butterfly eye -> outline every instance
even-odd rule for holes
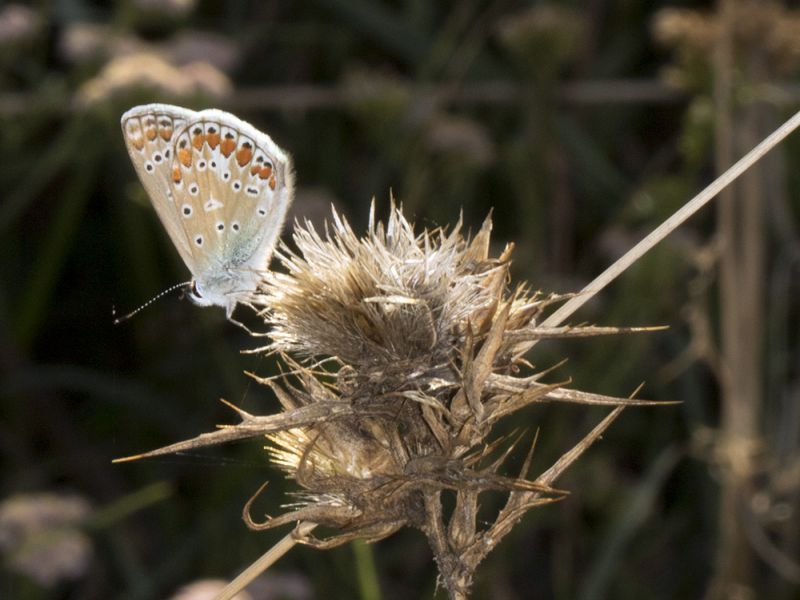
[[[191,297],[196,300],[201,300],[203,297],[198,290],[196,281],[192,281],[191,283],[190,294]]]

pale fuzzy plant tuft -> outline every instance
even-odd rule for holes
[[[427,365],[422,371],[428,376],[448,360],[458,324],[488,308],[494,299],[489,280],[504,270],[503,259],[490,260],[481,244],[488,242],[488,223],[469,248],[460,234],[460,223],[449,235],[440,230],[415,235],[411,226],[396,209],[385,226],[371,219],[366,237],[360,239],[336,212],[323,238],[308,224],[295,230],[294,239],[299,253],[283,250],[280,260],[289,273],[269,273],[259,303],[267,308],[273,349],[304,358],[335,356],[364,374],[371,369],[399,368],[408,373],[408,367],[398,364],[409,361]]]

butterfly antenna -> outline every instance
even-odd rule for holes
[[[185,288],[192,285],[192,281],[188,281],[173,285],[159,293],[137,308],[122,317],[116,317],[116,308],[112,306],[112,316],[115,316],[113,323],[117,325],[129,319],[164,296],[178,289]]]

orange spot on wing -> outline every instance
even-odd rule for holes
[[[253,165],[255,166],[251,167],[250,172],[251,175],[255,175],[259,172],[260,168],[258,165]]]
[[[265,166],[260,169],[259,174],[259,178],[263,180],[271,177],[272,175],[272,168],[269,166]]]
[[[182,177],[181,173],[180,168],[177,164],[173,168],[172,175],[172,179],[174,183],[179,183]]]
[[[131,144],[138,150],[142,150],[144,146],[144,141],[141,137],[131,138]]]
[[[276,187],[276,180],[274,176],[274,175],[270,177],[269,181],[269,185],[270,189],[274,191]]]
[[[145,131],[145,136],[146,134],[147,139],[151,141],[155,139],[157,135],[157,132],[155,128],[152,128]]]
[[[197,150],[201,150],[204,142],[205,140],[205,136],[201,135],[194,135],[192,138],[192,144]]]
[[[251,161],[253,153],[249,148],[242,147],[236,154],[236,160],[240,167],[243,167]]]
[[[229,157],[234,150],[236,146],[236,142],[232,139],[227,138],[221,142],[220,147],[222,153],[226,158]]]
[[[220,142],[220,134],[216,133],[206,135],[206,140],[209,145],[212,149],[216,149]]]
[[[159,131],[161,136],[164,141],[168,141],[172,138],[173,130],[172,128],[163,128]]]
[[[181,163],[186,167],[191,167],[192,163],[192,156],[189,150],[184,148],[178,151],[178,158]]]

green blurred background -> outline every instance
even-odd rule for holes
[[[333,204],[362,232],[372,197],[385,216],[392,192],[419,228],[454,224],[461,212],[473,232],[493,208],[495,250],[514,242],[514,277],[546,292],[577,291],[800,106],[800,17],[794,2],[520,1],[343,0],[202,2],[193,0],[44,1],[0,5],[0,462],[0,598],[168,598],[198,579],[230,578],[288,532],[249,532],[240,519],[242,505],[264,480],[272,482],[260,505],[277,515],[296,485],[269,466],[259,440],[119,466],[110,460],[185,439],[237,418],[217,400],[220,396],[255,414],[269,414],[279,406],[270,393],[242,373],[274,374],[274,359],[239,353],[260,344],[224,320],[223,310],[201,309],[171,295],[119,327],[112,324],[112,306],[125,312],[187,276],[128,161],[118,123],[122,111],[146,101],[225,109],[263,129],[294,156],[299,190],[290,216],[322,224]],[[644,380],[643,398],[684,401],[678,406],[628,410],[558,484],[572,493],[565,501],[530,512],[478,571],[474,598],[800,598],[800,376],[798,283],[800,244],[798,236],[800,137],[794,136],[759,164],[724,201],[708,208],[654,250],[572,319],[606,325],[669,325],[669,330],[640,336],[541,343],[530,358],[539,368],[570,360],[550,377],[588,391],[626,396]],[[253,586],[250,598],[444,598],[424,536],[406,530],[374,546],[348,545],[326,553],[297,547]],[[535,407],[505,427],[540,434],[534,469],[544,470],[606,414],[576,406]],[[503,498],[485,497],[487,512]]]

